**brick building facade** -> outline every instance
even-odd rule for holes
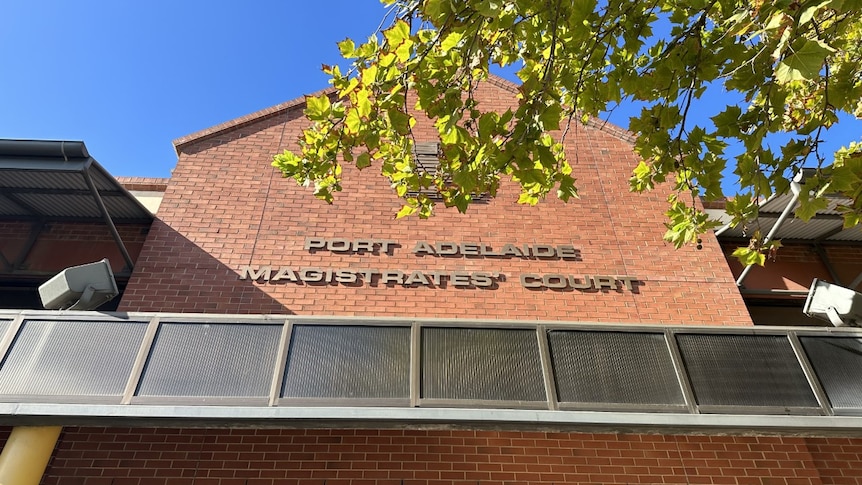
[[[465,215],[442,208],[431,220],[394,219],[401,203],[373,167],[361,172],[345,166],[343,189],[331,206],[312,198],[309,191],[284,178],[270,165],[273,154],[290,148],[305,125],[301,98],[175,141],[179,158],[150,231],[125,227],[137,261],[119,305],[120,312],[193,313],[411,320],[486,322],[487,326],[529,324],[564,329],[570,324],[726,327],[745,333],[753,323],[722,248],[713,235],[704,236],[702,249],[675,250],[662,240],[666,193],[631,194],[628,189],[629,170],[636,163],[627,133],[601,123],[576,128],[567,142],[567,153],[578,179],[581,198],[568,204],[549,199],[534,207],[518,206],[516,189],[504,184],[497,199],[473,205]],[[782,416],[773,427],[748,428],[757,417],[732,415],[676,421],[673,413],[639,413],[629,421],[590,421],[593,411],[570,411],[550,405],[561,420],[543,423],[544,415],[494,420],[507,410],[488,409],[488,417],[448,422],[459,410],[441,410],[443,418],[412,421],[366,413],[335,404],[327,420],[224,418],[215,426],[196,419],[194,406],[183,408],[185,414],[153,420],[135,417],[78,419],[64,429],[41,483],[48,485],[157,485],[522,484],[855,484],[862,483],[862,433],[855,417],[824,416],[824,427],[809,426],[805,417]],[[481,104],[502,109],[514,102],[515,87],[495,78],[476,91]],[[832,248],[848,276],[860,263],[858,250]],[[817,264],[803,249],[790,249],[787,263]],[[434,140],[431,124],[419,122],[416,139]],[[125,184],[160,190],[160,183],[126,179]],[[172,406],[170,399],[152,406]],[[56,417],[49,424],[69,424]],[[476,407],[480,415],[488,403]]]
[[[269,166],[273,155],[291,147],[305,125],[302,101],[296,101],[251,117],[177,140],[179,159],[154,226],[121,306],[122,310],[242,313],[278,313],[348,315],[628,322],[668,324],[751,325],[715,238],[708,237],[701,252],[692,248],[676,251],[662,240],[666,193],[632,194],[628,188],[629,171],[636,161],[625,133],[611,126],[578,127],[570,138],[568,156],[577,175],[581,199],[568,205],[549,199],[534,207],[519,205],[514,187],[504,185],[495,201],[475,204],[465,215],[442,208],[431,220],[393,218],[402,205],[378,172],[344,167],[344,189],[330,207]],[[243,266],[347,268],[368,268],[384,270],[501,273],[502,278],[494,289],[431,288],[426,286],[361,285],[251,284],[239,281],[235,274]],[[498,251],[505,245],[573,245],[580,255],[579,260],[418,255],[412,252],[418,242],[483,243]],[[581,291],[524,288],[519,281],[521,274],[603,275],[636,277],[634,292],[623,288]],[[383,239],[399,245],[386,254],[305,250],[306,238]],[[477,92],[480,103],[504,109],[514,99],[515,87],[496,79]],[[415,133],[418,140],[433,140],[433,126],[420,122]]]

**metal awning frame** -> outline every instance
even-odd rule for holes
[[[25,320],[84,320],[90,322],[148,322],[147,336],[123,396],[112,397],[31,396],[0,403],[0,423],[24,423],[36,425],[92,425],[308,427],[478,427],[484,429],[555,429],[672,430],[686,432],[772,433],[822,436],[826,434],[862,436],[862,409],[838,410],[831,406],[811,364],[800,347],[799,337],[809,336],[862,337],[859,329],[821,327],[733,327],[555,322],[495,321],[314,316],[140,313],[54,312],[26,311],[0,311],[0,319],[13,318],[13,324],[0,341],[0,354],[7,353],[20,326]],[[686,405],[655,409],[640,405],[593,404],[589,406],[558,402],[554,392],[548,392],[548,400],[541,408],[525,402],[451,401],[420,399],[402,403],[394,399],[369,401],[361,399],[335,398],[322,400],[278,398],[280,382],[274,379],[269,399],[234,398],[166,397],[142,400],[134,396],[146,354],[162,323],[215,324],[264,324],[282,326],[285,332],[280,345],[288,346],[291,326],[298,324],[309,325],[411,326],[415,336],[421,327],[533,329],[540,335],[550,330],[587,330],[619,332],[653,332],[666,334],[669,343],[675,341],[675,335],[693,334],[781,335],[789,338],[818,401],[817,407],[789,410],[764,407],[697,405],[688,379],[681,375]],[[282,350],[277,359],[277,366],[282,366],[287,350]],[[675,362],[681,362],[678,349],[672,350]],[[556,388],[552,381],[546,384],[549,390]],[[548,366],[547,356],[543,354],[543,366]],[[411,384],[411,393],[416,392],[415,384]]]
[[[785,241],[812,245],[835,283],[842,284],[834,268],[822,247],[822,243],[827,242],[831,244],[859,244],[856,242],[828,239],[843,232],[845,228],[840,224],[819,234],[814,239],[793,239],[781,238],[779,232],[797,206],[807,171],[801,170],[790,183],[790,193],[785,195],[774,195],[759,204],[762,209],[781,202],[781,198],[789,198],[780,213],[772,212],[758,216],[767,220],[774,220],[767,235],[761,243],[766,244],[777,237]],[[745,293],[744,281],[754,265],[747,265],[736,279],[737,286]],[[843,221],[843,217],[833,212],[831,213],[817,213],[814,218],[819,221],[828,220]],[[720,238],[733,228],[729,222],[715,231],[716,237]],[[786,294],[779,290],[755,290],[760,294]],[[738,240],[744,244],[746,239],[738,235],[730,237],[724,236],[724,240]],[[862,282],[862,272],[851,285],[852,289]]]
[[[778,219],[762,242],[764,246],[771,241],[790,214],[795,207],[801,193],[802,187],[801,183],[802,177],[802,171],[790,182],[790,188],[792,195],[791,199],[780,214]],[[748,264],[736,280],[737,287],[742,287],[744,280],[752,268],[753,264]]]
[[[5,171],[15,171],[29,173],[38,172],[60,174],[67,174],[71,177],[80,176],[87,189],[57,188],[28,186],[24,187],[5,187],[1,189],[4,197],[30,214],[30,218],[40,226],[47,222],[67,219],[52,217],[45,214],[23,200],[19,195],[28,194],[89,195],[98,209],[101,221],[105,223],[123,258],[126,266],[125,271],[130,272],[134,269],[134,263],[103,200],[102,193],[123,197],[132,205],[141,216],[142,221],[152,222],[153,217],[146,208],[142,205],[90,156],[83,142],[74,141],[0,140],[0,175]],[[100,190],[94,181],[94,171],[103,180],[114,186],[109,190]],[[16,262],[3,261],[5,267]],[[23,253],[29,252],[29,248],[25,247]]]

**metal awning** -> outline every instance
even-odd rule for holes
[[[187,426],[446,426],[630,429],[685,429],[702,432],[860,433],[862,425],[862,329],[821,327],[713,327],[560,322],[499,321],[257,315],[0,311],[0,424],[127,425],[182,423]]]
[[[813,218],[806,222],[795,218],[788,218],[782,223],[775,233],[774,238],[787,242],[820,243],[848,243],[862,244],[862,225],[845,229],[843,225],[843,218],[836,208],[840,205],[852,205],[852,199],[836,196],[827,196],[829,203],[827,207],[818,211]],[[751,236],[755,229],[759,229],[764,235],[770,232],[778,222],[781,214],[788,205],[792,203],[795,209],[796,202],[792,193],[774,196],[761,203],[759,210],[758,220],[747,227],[740,226],[723,228],[719,235],[721,239],[742,239]]]
[[[76,141],[14,140],[0,140],[0,219],[46,223],[55,222],[106,222],[130,270],[134,267],[115,227],[114,223],[152,223],[153,215],[128,192],[102,167],[90,156],[83,142]]]
[[[810,175],[811,169],[803,169],[790,181],[788,193],[773,196],[759,203],[757,219],[749,224],[742,224],[732,227],[729,222],[714,233],[719,239],[742,241],[759,233],[764,245],[775,240],[780,240],[785,243],[800,243],[812,245],[821,255],[827,268],[835,282],[841,283],[827,258],[820,244],[826,243],[840,243],[858,245],[862,242],[862,227],[858,226],[844,228],[844,220],[839,210],[840,206],[853,206],[854,200],[835,194],[826,196],[828,203],[826,207],[818,210],[808,222],[792,217],[804,187],[804,179]],[[744,287],[744,280],[755,265],[749,264],[742,271],[736,279],[737,286]],[[862,279],[862,273],[854,281],[851,287],[858,285]]]
[[[70,141],[0,140],[0,218],[21,220],[26,219],[46,221],[95,222],[104,221],[96,196],[102,200],[112,220],[116,223],[152,223],[153,215],[145,208],[90,156],[83,142]]]

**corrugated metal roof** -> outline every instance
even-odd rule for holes
[[[793,198],[792,194],[785,194],[772,197],[762,203],[759,210],[761,214],[773,213],[778,214],[782,212],[787,205]],[[852,204],[852,200],[848,198],[835,196],[827,196],[830,200],[828,207],[817,212],[817,216],[828,215],[841,215],[835,208],[840,205],[848,205]]]
[[[807,222],[797,219],[787,219],[779,230],[780,236],[789,239],[797,239],[814,240],[822,238],[827,235],[842,227],[843,221],[835,219],[823,219],[815,217]]]
[[[806,222],[793,217],[786,219],[772,239],[820,242],[857,242],[862,243],[862,228],[856,227],[843,229],[843,219],[840,212],[836,210],[836,206],[853,204],[850,199],[842,197],[829,197],[830,203],[825,209],[819,210],[813,218]],[[758,219],[746,225],[741,225],[721,231],[719,238],[728,239],[750,237],[758,228],[764,236],[768,233],[776,222],[780,214],[793,200],[792,194],[783,194],[764,201],[760,206]]]
[[[0,194],[0,214],[16,215],[23,216],[27,214],[26,210],[22,208],[6,197]]]
[[[91,196],[63,194],[39,194],[21,193],[16,196],[22,201],[26,203],[28,208],[35,209],[41,215],[48,219],[57,218],[73,218],[88,214],[99,214],[99,210],[97,205]]]
[[[2,169],[2,179],[0,179],[0,187],[5,188],[22,189],[89,190],[81,173],[77,173],[50,171],[44,171],[37,168],[21,170],[22,169]]]
[[[855,241],[857,242],[862,241],[862,227],[857,226],[847,229],[845,229],[841,232],[828,238],[831,241]]]
[[[103,202],[112,220],[117,223],[130,222],[151,222],[154,216],[118,183],[115,179],[90,156],[82,142],[18,140],[0,140],[0,218],[41,220],[46,222],[66,220],[89,222],[100,222],[104,220],[93,192],[87,182],[88,176]]]

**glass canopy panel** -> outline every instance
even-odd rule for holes
[[[550,331],[549,336],[551,356],[557,384],[558,397],[561,402],[655,404],[684,405],[684,398],[663,333],[588,331]]]
[[[833,408],[862,408],[862,342],[859,338],[841,337],[810,337],[802,336],[800,340],[820,382]]]
[[[816,407],[818,404],[786,335],[770,335],[678,334],[677,339],[698,405],[782,407]]]
[[[281,397],[294,398],[309,398],[380,399],[409,398],[410,354],[410,327],[380,326],[293,325],[289,354]]]
[[[73,321],[59,320],[33,320],[24,322],[0,370],[0,393],[7,395],[111,396],[122,396],[148,324],[139,322]]]
[[[429,399],[490,400],[506,401],[547,401],[537,339],[535,330],[425,327],[422,331],[422,397]]]
[[[269,395],[274,370],[278,344],[282,326],[269,324],[193,323],[161,323],[139,385],[137,395],[146,396],[235,397],[264,397]]]

